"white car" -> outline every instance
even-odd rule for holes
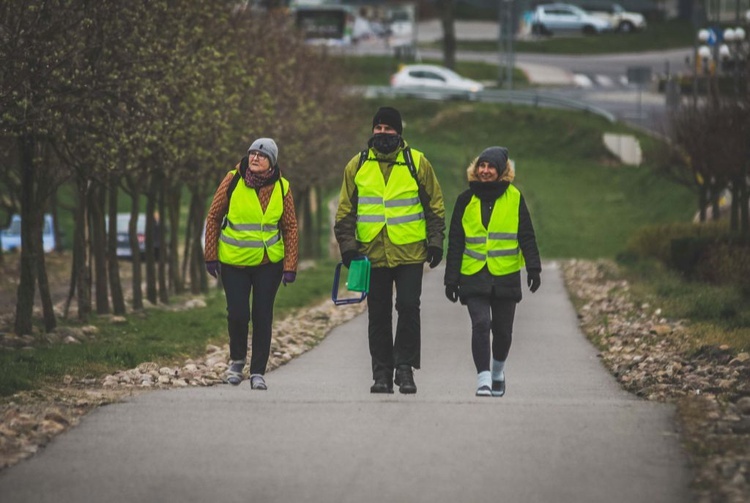
[[[12,215],[10,226],[6,229],[0,231],[0,240],[2,243],[2,252],[15,252],[21,250],[21,217],[18,215]],[[55,250],[56,244],[53,223],[53,218],[51,214],[45,214],[43,221],[42,240],[43,250],[46,254]]]
[[[403,88],[402,87],[440,89],[454,91],[463,91],[471,93],[475,93],[484,90],[484,85],[477,81],[460,76],[455,72],[447,68],[436,65],[421,65],[405,65],[396,73],[391,76],[390,83],[392,87]]]
[[[612,4],[609,6],[598,6],[598,4],[594,4],[590,7],[582,7],[593,15],[604,19],[610,22],[614,29],[619,32],[625,33],[629,33],[642,30],[646,28],[646,19],[642,14],[633,12],[626,11],[620,4]]]
[[[532,22],[532,33],[546,35],[562,32],[581,32],[587,35],[600,33],[612,30],[612,25],[609,21],[595,16],[574,5],[559,3],[538,5],[534,12]]]

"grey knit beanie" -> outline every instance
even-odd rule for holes
[[[479,165],[483,160],[495,166],[499,174],[502,174],[506,167],[508,159],[508,150],[504,147],[494,146],[486,149],[478,156],[475,167]]]
[[[251,152],[256,151],[266,155],[269,159],[272,167],[277,164],[278,154],[278,148],[274,140],[270,138],[259,138],[252,143],[248,150],[248,154]]]

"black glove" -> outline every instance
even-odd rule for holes
[[[429,264],[429,268],[434,268],[442,261],[443,252],[441,248],[434,246],[428,246],[427,251],[427,260],[426,260]]]
[[[527,274],[527,283],[530,290],[533,294],[537,291],[541,284],[540,271],[528,271]]]
[[[209,275],[210,275],[214,278],[217,278],[220,273],[220,265],[219,261],[209,261],[205,262],[206,269]]]
[[[342,261],[345,266],[345,267],[349,268],[352,261],[353,260],[358,258],[362,256],[358,251],[354,250],[350,250],[345,252],[342,254]]]
[[[458,285],[445,285],[445,294],[448,300],[454,303],[458,301],[459,295],[459,289]]]

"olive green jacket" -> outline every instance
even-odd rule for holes
[[[425,213],[427,236],[427,241],[396,245],[390,241],[386,225],[374,240],[368,243],[356,241],[357,201],[357,187],[354,181],[360,162],[359,152],[349,161],[344,170],[344,175],[334,227],[334,232],[342,255],[348,251],[355,250],[365,255],[370,259],[372,267],[394,267],[400,265],[426,262],[428,245],[442,249],[445,233],[445,212],[442,192],[433,168],[423,154],[417,171],[420,199]],[[402,146],[390,155],[384,155],[370,148],[370,156],[377,156],[386,184],[393,168],[393,164],[399,153],[407,144],[402,141]],[[399,165],[398,169],[409,169]]]

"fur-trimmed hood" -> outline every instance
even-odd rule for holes
[[[514,163],[509,159],[506,164],[505,170],[501,174],[498,181],[503,182],[513,182],[515,175]],[[479,156],[476,156],[467,167],[467,178],[469,182],[476,181],[480,181],[476,175],[476,167]]]

